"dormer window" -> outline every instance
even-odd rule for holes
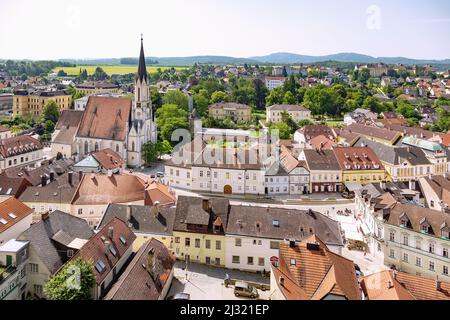
[[[275,227],[279,227],[280,225],[280,221],[276,219],[275,218],[272,222],[273,226]]]
[[[420,226],[421,230],[422,233],[433,234],[435,234],[434,233],[431,226],[426,219],[427,218],[423,218],[420,222]]]
[[[447,224],[447,223],[444,222],[441,226],[441,237],[444,239],[449,240],[450,238],[450,229]]]

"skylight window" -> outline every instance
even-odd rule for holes
[[[9,222],[3,218],[0,218],[0,223],[3,223],[1,224],[5,225]]]
[[[114,257],[115,257],[117,256],[117,252],[113,246],[111,244],[109,247],[109,250]]]
[[[126,239],[122,236],[119,237],[121,238],[119,238],[122,244],[124,245],[128,244],[127,243]]]
[[[273,220],[273,226],[278,227],[280,226],[280,224],[279,220]]]
[[[106,266],[104,262],[102,260],[98,260],[96,264],[95,265],[96,270],[100,273],[101,273],[105,270]]]
[[[12,218],[12,219],[16,219],[18,217],[16,215],[12,213],[8,213],[8,216]]]

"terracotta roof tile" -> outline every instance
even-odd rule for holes
[[[313,235],[294,247],[284,243],[280,244],[280,271],[288,275],[306,294],[306,299],[320,300],[326,298],[327,295],[332,294],[338,295],[350,300],[360,300],[361,296],[353,262],[330,251],[327,247],[317,236]],[[308,248],[308,243],[315,243],[317,250],[312,250]],[[298,299],[304,299],[304,297],[299,296]],[[280,287],[284,295],[282,286]],[[298,288],[297,292],[302,292]]]
[[[94,268],[97,285],[101,283],[120,260],[125,253],[132,245],[136,237],[130,228],[121,220],[117,218],[114,218],[97,233],[77,252],[72,259],[82,258],[83,260],[90,261],[95,265],[100,260],[104,263],[105,269],[101,272]],[[109,230],[111,227],[113,231],[112,238],[109,236]],[[121,241],[121,237],[126,240],[125,244]],[[112,251],[106,246],[110,245],[113,249]],[[115,249],[116,255],[112,254]],[[105,244],[106,240],[109,242]]]
[[[104,169],[109,170],[113,170],[119,168],[120,168],[125,164],[126,164],[125,160],[117,153],[111,149],[107,148],[94,153],[92,155],[100,164]]]
[[[144,182],[138,177],[130,175],[113,175],[109,177],[105,175],[95,174],[84,175],[81,181],[72,201],[72,204],[83,205],[87,205],[115,203],[127,203],[137,201],[144,200]]]
[[[33,210],[15,198],[12,197],[0,203],[0,233],[1,233],[18,223],[23,219],[28,216],[32,214]]]
[[[132,102],[130,98],[119,98],[105,97],[91,96],[85,109],[77,135],[79,137],[96,138],[109,140],[124,141],[126,137]]]

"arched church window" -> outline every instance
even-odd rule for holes
[[[116,145],[116,152],[119,153],[119,145]]]
[[[89,146],[87,141],[85,141],[84,146],[85,154],[88,154],[89,152]]]
[[[97,141],[95,144],[95,152],[98,152],[99,150],[99,145]]]
[[[142,100],[140,98],[140,88],[138,88],[138,101]]]
[[[135,150],[135,143],[133,140],[132,145],[132,152],[136,151]]]

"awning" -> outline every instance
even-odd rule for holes
[[[358,191],[356,190],[360,190],[362,189],[362,185],[360,183],[354,182],[345,182],[345,185],[347,189],[351,192]]]

